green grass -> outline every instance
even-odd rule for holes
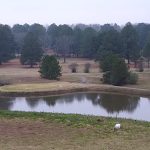
[[[113,127],[116,122],[121,122],[126,125],[129,124],[134,126],[135,124],[136,126],[139,125],[145,127],[150,127],[150,123],[149,122],[139,121],[127,119],[114,118],[95,116],[89,116],[77,114],[67,114],[51,113],[47,113],[39,112],[41,113],[35,112],[26,112],[8,111],[0,111],[0,118],[5,118],[12,119],[17,118],[22,119],[20,118],[35,120],[40,120],[38,119],[45,121],[53,121],[61,123],[69,124],[70,125],[85,126],[87,125],[99,127],[103,126],[107,128],[108,127]]]
[[[133,149],[142,150],[147,150],[150,146],[150,123],[148,122],[138,121],[123,119],[108,118],[104,117],[92,116],[87,116],[75,114],[66,114],[46,113],[24,112],[20,112],[0,111],[0,127],[1,131],[0,138],[1,140],[0,145],[0,149],[6,150],[10,149],[21,150],[19,149],[26,150],[28,149],[33,150],[44,150],[49,149],[66,150],[66,149],[70,150],[74,150],[74,149],[78,150],[87,149],[100,150],[104,149],[104,150],[108,149],[115,150],[135,150]],[[115,132],[112,130],[115,124],[117,120],[121,123],[122,127],[121,129]]]

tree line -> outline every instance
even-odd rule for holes
[[[52,49],[56,55],[64,57],[64,63],[67,56],[68,57],[84,57],[94,59],[101,59],[109,53],[117,54],[121,57],[126,59],[130,64],[130,60],[136,64],[140,56],[146,56],[149,65],[150,57],[150,24],[141,23],[134,25],[128,22],[125,26],[121,27],[116,24],[94,25],[89,25],[79,24],[70,26],[68,25],[60,25],[52,24],[46,27],[42,25],[38,24],[33,24],[31,25],[27,24],[21,25],[16,23],[12,28],[7,25],[0,25],[0,64],[12,58],[16,54],[22,54],[21,60],[22,64],[30,63],[32,67],[32,65],[39,61],[44,51],[48,49]],[[30,58],[27,62],[25,61],[29,56]]]

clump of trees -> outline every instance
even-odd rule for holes
[[[103,77],[103,82],[105,83],[114,85],[119,86],[130,83],[131,84],[136,84],[137,80],[137,75],[134,74],[129,72],[128,69],[128,68],[124,60],[125,59],[120,58],[119,56],[112,53],[108,55],[100,61],[100,65],[103,72],[104,72]]]
[[[22,50],[24,38],[28,32],[32,32],[36,33],[39,38],[39,40],[43,49],[54,49],[55,53],[64,57],[64,63],[68,56],[81,57],[93,58],[97,58],[97,56],[105,51],[111,51],[115,53],[119,54],[124,58],[128,60],[128,64],[130,61],[134,61],[136,66],[136,60],[139,58],[140,52],[145,47],[147,39],[148,39],[150,31],[150,24],[138,23],[140,24],[133,25],[130,23],[128,23],[122,28],[116,24],[93,25],[78,24],[70,26],[65,24],[61,25],[52,24],[46,27],[42,25],[38,24],[33,24],[31,25],[27,24],[21,25],[17,24],[12,27],[12,32],[15,38],[17,45],[16,52],[20,53]]]
[[[40,72],[42,78],[44,78],[52,80],[59,79],[61,75],[61,66],[59,65],[59,61],[57,60],[55,56],[51,56],[45,55],[47,56],[44,56],[41,63],[39,72]]]
[[[6,62],[15,56],[15,52],[16,44],[14,40],[14,37],[11,31],[11,28],[10,27],[6,25],[1,25],[0,23],[0,65],[5,62]]]
[[[21,64],[26,65],[30,65],[31,68],[35,65],[41,61],[41,58],[43,54],[43,51],[40,43],[39,40],[38,36],[34,33],[33,32],[29,32],[25,37],[22,51],[21,52],[21,59],[20,57]]]
[[[150,37],[149,37],[146,44],[145,45],[143,52],[144,57],[147,58],[148,68],[150,68]]]
[[[112,74],[117,74],[117,71],[122,68],[125,68],[124,62],[122,61],[127,60],[129,65],[131,61],[134,62],[136,67],[137,61],[141,56],[145,57],[148,63],[148,67],[150,66],[149,61],[150,63],[150,24],[138,23],[140,24],[133,25],[130,23],[128,23],[122,28],[116,24],[94,25],[89,25],[79,24],[70,26],[68,25],[60,25],[52,24],[46,27],[42,25],[38,24],[31,24],[33,25],[26,24],[22,25],[16,24],[12,28],[6,25],[0,25],[0,64],[7,61],[13,57],[16,53],[21,55],[20,59],[22,64],[27,64],[31,67],[40,62],[43,55],[43,49],[46,54],[48,49],[52,49],[56,55],[63,57],[65,63],[67,57],[83,57],[95,59],[99,59],[100,57],[102,70],[105,72],[109,72],[106,76],[107,80],[108,79],[114,80],[113,84],[123,84],[116,81]],[[71,68],[72,72],[77,72],[77,67],[75,64],[75,68],[72,64]],[[111,58],[107,58],[107,54],[115,54],[118,58],[115,56],[111,56]],[[84,72],[89,72],[89,67],[85,66]],[[136,78],[133,74],[131,78]],[[115,63],[117,60],[120,64]],[[124,73],[129,72],[124,70]],[[114,62],[110,64],[111,60]],[[118,69],[116,71],[115,65]],[[107,78],[107,77],[111,76],[111,78]]]

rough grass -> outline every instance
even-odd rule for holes
[[[61,61],[60,59],[60,64],[62,67],[62,72],[63,76],[61,77],[61,81],[77,82],[81,82],[82,77],[85,76],[90,82],[91,84],[94,80],[91,78],[97,78],[98,81],[100,81],[97,77],[101,76],[101,72],[100,74],[99,71],[98,63],[97,63],[92,60],[76,58],[77,59],[71,58],[73,59],[67,59],[66,63],[63,63],[62,59]],[[20,65],[18,58],[14,60],[12,60],[9,62],[0,66],[0,80],[4,80],[8,81],[12,84],[21,83],[41,83],[54,82],[52,81],[40,78],[40,75],[38,71],[39,69],[38,67],[32,68],[33,69]],[[79,64],[78,70],[77,68],[77,73],[73,74],[72,74],[70,69],[67,67],[72,63],[74,63],[75,62]],[[90,73],[89,74],[83,73],[84,71],[84,66],[86,63],[90,63],[91,65]]]
[[[40,113],[11,112],[5,111],[0,111],[0,149],[5,150],[9,150],[7,149],[14,150],[45,150],[49,149],[64,150],[82,150],[84,149],[89,150],[93,149],[94,150],[105,150],[109,149],[114,150],[134,150],[132,149],[141,150],[148,150],[150,146],[150,123],[146,122],[134,121],[130,120],[118,119],[117,121],[121,122],[122,128],[116,132],[112,131],[115,124],[117,119],[109,118],[89,116],[85,116],[72,114],[65,115],[65,114]]]
[[[87,83],[101,84],[100,78],[102,77],[102,73],[100,72],[98,63],[97,63],[92,60],[77,58],[67,58],[66,64],[65,62],[64,64],[62,59],[59,60],[62,67],[62,75],[63,75],[60,80],[66,82],[74,82],[81,83],[84,77],[87,82]],[[0,81],[5,81],[11,84],[15,84],[32,83],[49,83],[54,82],[56,81],[52,81],[40,78],[40,76],[38,72],[38,67],[33,68],[31,69],[27,67],[20,65],[19,61],[18,59],[14,59],[7,63],[0,66]],[[139,81],[137,85],[128,85],[126,86],[138,88],[149,89],[150,91],[150,69],[144,69],[146,70],[142,73],[137,72],[135,69],[132,69],[133,71],[138,73],[139,77]],[[77,73],[72,74],[69,68],[67,67],[72,63],[78,63],[79,65]],[[91,64],[90,73],[84,73],[84,66],[86,63],[90,63]]]
[[[108,92],[124,94],[131,95],[150,96],[150,94],[149,90],[138,89],[134,88],[124,87],[120,87],[108,85],[89,84],[74,83],[66,82],[55,82],[51,83],[41,83],[23,84],[17,84],[1,86],[0,89],[0,96],[35,96],[52,95],[56,95],[69,93],[76,92]]]
[[[120,93],[124,92],[124,94],[136,94],[146,95],[144,96],[150,95],[149,91],[143,94],[143,91],[141,90],[132,89],[120,88],[115,87],[101,84],[100,78],[102,77],[102,73],[99,70],[98,63],[97,63],[92,60],[76,58],[67,59],[67,63],[63,63],[63,60],[60,59],[60,63],[62,67],[62,76],[59,81],[53,81],[40,78],[40,76],[38,72],[38,67],[33,68],[31,69],[27,67],[25,67],[19,64],[19,60],[18,59],[12,60],[8,63],[4,64],[0,66],[0,81],[6,81],[6,83],[10,83],[12,85],[8,86],[5,86],[0,88],[0,93],[3,92],[24,92],[55,91],[55,95],[56,94],[60,93],[57,91],[61,90],[66,92],[79,91],[80,91],[81,88],[83,91],[90,90],[94,90],[110,92],[120,92]],[[138,85],[126,85],[126,87],[136,88],[141,89],[145,89],[150,90],[150,70],[148,69],[143,72],[144,73],[140,73],[136,72],[139,74],[139,80],[137,84]],[[69,64],[73,63],[75,62],[79,64],[78,71],[77,73],[71,73],[70,69],[68,68]],[[90,63],[91,65],[90,73],[83,73],[84,71],[84,66],[86,63]],[[86,84],[80,84],[84,81],[86,81]],[[137,70],[133,70],[134,72]]]

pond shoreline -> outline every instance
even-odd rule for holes
[[[36,96],[50,96],[66,94],[80,92],[96,92],[120,94],[126,95],[145,96],[150,96],[150,90],[134,88],[124,87],[115,86],[107,85],[88,84],[73,83],[65,82],[64,82],[56,83],[55,84],[55,88],[54,85],[53,87],[54,83],[44,84],[43,83],[39,84],[25,84],[11,85],[0,87],[0,96],[3,97],[11,97]],[[38,87],[40,86],[43,85],[43,87],[39,88]],[[28,87],[28,89],[26,88],[24,87]],[[45,85],[46,87],[46,88],[44,87]],[[33,89],[32,87],[33,85]]]

